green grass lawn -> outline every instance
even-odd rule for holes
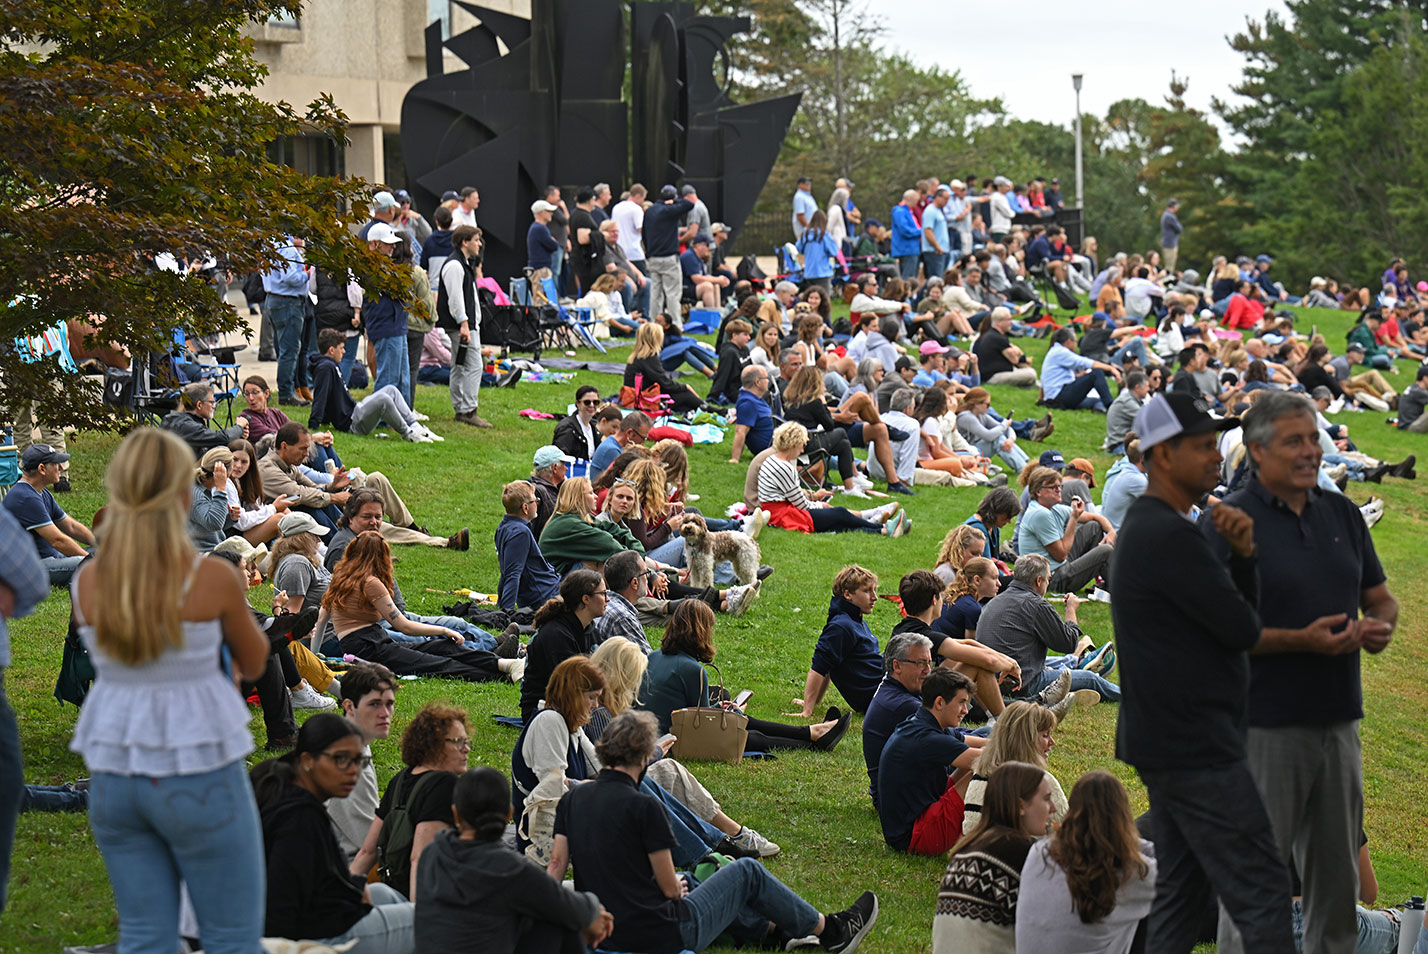
[[[771,762],[691,766],[732,816],[783,845],[783,854],[767,861],[768,868],[823,911],[840,909],[866,888],[879,892],[883,913],[865,948],[876,953],[929,951],[930,927],[942,861],[897,855],[886,848],[869,798],[856,718],[855,728],[832,755],[796,751]],[[551,422],[525,420],[516,413],[528,407],[563,413],[575,386],[524,384],[485,393],[481,410],[498,428],[480,432],[453,423],[445,389],[420,387],[418,402],[446,443],[414,446],[395,439],[341,436],[338,445],[345,461],[391,477],[420,521],[442,535],[469,525],[473,544],[468,553],[399,547],[397,573],[412,609],[433,614],[451,600],[426,588],[495,590],[498,567],[491,540],[500,515],[500,485],[529,473],[532,450],[550,439]],[[1422,761],[1428,654],[1423,641],[1428,518],[1425,484],[1389,479],[1381,488],[1351,483],[1348,493],[1360,503],[1373,491],[1388,500],[1388,511],[1373,534],[1402,610],[1395,642],[1383,655],[1364,659],[1366,824],[1384,903],[1397,903],[1428,884],[1428,839],[1422,822],[1428,793]],[[862,534],[807,536],[769,529],[759,540],[765,561],[776,567],[758,604],[742,619],[718,618],[718,663],[731,690],[753,689],[752,715],[777,720],[801,693],[813,645],[826,616],[830,581],[839,567],[857,561],[880,575],[882,593],[893,593],[903,572],[932,566],[942,535],[972,512],[982,493],[976,488],[922,488],[904,504],[917,525],[908,537],[895,541]],[[0,952],[57,952],[64,944],[109,942],[117,936],[117,921],[105,872],[84,817],[30,814],[20,820]],[[18,715],[28,781],[50,785],[87,774],[80,759],[67,749],[78,711],[52,698],[69,608],[68,594],[57,590],[32,617],[13,623],[14,661],[5,686]],[[516,732],[491,722],[491,715],[518,713],[516,688],[429,680],[402,683],[393,740],[423,703],[439,699],[466,707],[472,717],[473,761],[506,771]],[[1127,783],[1137,812],[1146,802],[1133,770],[1113,759],[1114,705],[1078,711],[1060,731],[1050,766],[1068,791],[1080,773],[1106,767]],[[86,522],[103,501],[102,476],[118,438],[84,433],[72,441],[74,491],[60,503]],[[698,446],[691,450],[691,487],[711,515],[741,498],[745,468],[728,463],[726,446]],[[1384,414],[1339,415],[1363,450],[1391,460],[1428,449],[1423,439],[1384,425]],[[1096,451],[1104,436],[1104,417],[1088,412],[1062,412],[1048,446],[1093,460],[1102,475],[1113,459]],[[992,387],[994,406],[1009,417],[1032,416],[1035,393]],[[1080,611],[1083,627],[1100,643],[1111,636],[1108,606],[1087,602]],[[1338,350],[1349,322],[1342,312],[1307,312]],[[395,740],[374,747],[382,784],[400,768]],[[883,601],[868,622],[882,640],[898,620],[896,608]],[[578,379],[614,394],[618,378],[582,373]],[[1021,342],[1039,360],[1046,341]],[[1406,362],[1394,382],[1407,386],[1412,371]],[[262,744],[264,728],[255,708],[254,736]],[[1186,677],[1215,679],[1213,671]]]

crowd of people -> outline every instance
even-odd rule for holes
[[[680,757],[680,720],[704,710],[738,727],[737,758],[797,749],[828,754],[860,723],[871,806],[888,849],[945,863],[931,918],[933,951],[1188,951],[1216,921],[1220,951],[1388,952],[1397,942],[1397,914],[1367,909],[1359,657],[1388,648],[1399,614],[1369,532],[1385,508],[1345,497],[1347,482],[1415,478],[1414,461],[1369,458],[1329,415],[1351,409],[1396,410],[1398,428],[1428,430],[1428,330],[1402,262],[1390,266],[1378,297],[1343,293],[1362,314],[1343,346],[1295,330],[1294,297],[1270,278],[1270,256],[1177,272],[1178,203],[1164,210],[1161,249],[1099,263],[1093,239],[1072,250],[1058,224],[1058,184],[995,178],[919,182],[881,224],[860,214],[843,179],[824,210],[800,180],[792,219],[804,280],[763,290],[713,259],[722,228],[692,188],[577,189],[571,212],[553,187],[532,208],[528,278],[547,268],[559,292],[603,294],[615,332],[633,337],[624,385],[658,390],[658,411],[628,406],[585,384],[523,473],[486,496],[499,568],[494,601],[512,624],[497,634],[460,617],[413,614],[402,596],[393,544],[469,549],[471,533],[429,534],[386,476],[344,463],[340,435],[387,427],[416,444],[442,441],[413,409],[413,347],[446,330],[454,420],[480,427],[480,240],[475,189],[447,195],[427,231],[403,194],[378,193],[363,235],[375,251],[414,263],[412,300],[364,302],[360,286],[305,266],[297,239],[264,283],[279,359],[277,407],[263,377],[247,377],[237,424],[215,428],[213,386],[191,383],[160,427],[133,431],[109,462],[106,504],[90,528],[62,511],[52,494],[69,458],[62,447],[30,442],[3,508],[5,617],[28,613],[53,586],[69,586],[77,641],[96,671],[71,744],[91,771],[91,824],[114,886],[122,950],[163,949],[190,915],[206,950],[251,953],[262,935],[381,951],[700,951],[726,935],[742,943],[853,952],[875,927],[881,902],[871,890],[823,914],[759,863],[782,849],[718,802]],[[896,580],[897,625],[874,634],[879,576],[851,561],[828,582],[829,604],[788,722],[758,718],[725,690],[714,638],[720,617],[753,613],[774,566],[762,562],[762,532],[860,532],[900,540],[914,527],[901,497],[975,486],[980,502]],[[401,772],[380,785],[372,754],[390,735],[405,677],[508,683],[520,715],[508,766],[470,768],[471,714],[441,703],[402,713]],[[1139,819],[1115,776],[1094,770],[1063,787],[1051,757],[1058,728],[1077,708],[1117,704],[1116,754],[1143,779],[1151,809]],[[744,499],[704,513],[682,433],[661,423],[703,409],[729,413],[729,460],[745,468]],[[1048,446],[1055,414],[1104,414],[1107,471]],[[682,303],[720,312],[713,349],[678,348]],[[1084,599],[1110,601],[1117,638],[1097,646],[1077,620]],[[846,320],[831,313],[835,263],[865,259]],[[261,701],[270,757],[249,770],[249,713],[236,686]],[[1035,390],[1038,412],[1022,419],[994,410],[992,386]],[[374,347],[372,393],[351,396],[359,327]],[[307,355],[301,311],[311,289],[322,317]],[[1085,320],[1053,316],[1062,294],[1092,302]],[[709,379],[705,395],[677,380],[680,361]],[[1039,367],[1015,341],[1049,338]],[[1414,385],[1394,388],[1399,360],[1416,366]],[[280,406],[310,406],[306,427]]]

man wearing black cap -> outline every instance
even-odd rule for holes
[[[1110,569],[1111,608],[1123,688],[1117,728],[1117,757],[1138,769],[1150,801],[1149,820],[1157,858],[1156,898],[1149,917],[1147,951],[1190,954],[1205,914],[1218,894],[1253,951],[1280,954],[1295,951],[1289,920],[1289,880],[1270,829],[1268,815],[1248,763],[1246,744],[1250,682],[1249,652],[1260,643],[1258,569],[1253,520],[1241,509],[1222,503],[1210,510],[1210,519],[1228,545],[1228,557],[1217,554],[1192,521],[1190,512],[1219,481],[1218,434],[1240,422],[1210,417],[1206,403],[1192,394],[1176,392],[1151,397],[1133,423],[1146,454],[1147,489],[1128,509]]]
[[[24,451],[20,463],[22,473],[19,481],[3,497],[3,506],[30,534],[41,562],[46,566],[52,587],[67,585],[77,567],[89,555],[85,547],[94,545],[96,539],[90,529],[67,514],[58,505],[48,487],[60,478],[62,466],[70,457],[46,444],[32,444]]]
[[[885,414],[889,411],[892,395],[899,390],[912,387],[912,382],[918,371],[918,365],[908,355],[901,355],[896,359],[893,373],[885,375],[874,391],[874,396],[880,414]]]
[[[476,211],[480,203],[480,196],[478,190],[473,186],[465,186],[459,192],[459,203],[453,210],[453,227],[464,225],[477,226]],[[445,194],[442,201],[447,201]]]
[[[1244,443],[1252,467],[1248,484],[1225,499],[1252,518],[1252,545],[1269,557],[1261,564],[1259,609],[1263,632],[1250,660],[1247,752],[1250,771],[1262,794],[1282,862],[1295,861],[1303,898],[1303,947],[1306,952],[1353,952],[1357,937],[1355,910],[1363,803],[1362,758],[1358,728],[1364,712],[1359,650],[1378,653],[1388,647],[1397,621],[1398,604],[1390,592],[1366,523],[1356,505],[1340,493],[1324,493],[1316,484],[1322,456],[1314,407],[1302,394],[1268,390],[1243,418]],[[1222,916],[1218,950],[1226,954],[1264,950],[1241,924],[1238,933]],[[1235,534],[1221,527],[1206,532],[1221,555],[1235,546]]]
[[[650,314],[646,316],[652,320],[663,312],[677,319],[680,314],[682,275],[679,259],[679,237],[685,218],[693,207],[693,203],[678,197],[678,190],[672,185],[665,185],[660,191],[660,199],[645,211],[642,231],[647,268],[651,286]]]

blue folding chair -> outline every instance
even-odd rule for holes
[[[608,353],[606,349],[593,333],[595,318],[594,310],[590,308],[567,308],[560,303],[553,277],[548,277],[541,280],[540,287],[544,295],[556,310],[559,317],[565,323],[587,344],[602,353]]]
[[[233,423],[232,401],[240,394],[239,374],[240,364],[236,362],[228,363],[219,361],[210,351],[209,356],[214,358],[213,363],[205,363],[202,359],[205,353],[195,349],[190,362],[187,335],[183,328],[178,327],[173,330],[174,354],[175,360],[182,360],[197,366],[202,379],[214,388],[215,401],[226,405],[228,416],[228,423]]]
[[[532,305],[529,282],[525,278],[511,278],[509,285],[509,297],[514,304],[528,306]]]
[[[803,268],[799,260],[795,246],[790,242],[775,247],[775,254],[779,264],[777,269],[781,273],[775,277],[779,280],[786,280],[801,284],[803,277]]]

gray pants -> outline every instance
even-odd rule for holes
[[[1281,858],[1287,866],[1292,862],[1301,879],[1304,913],[1303,954],[1353,954],[1357,944],[1358,853],[1363,811],[1361,751],[1357,720],[1323,725],[1249,729],[1247,748],[1250,769],[1264,800]],[[1246,945],[1222,906],[1218,940],[1219,954],[1241,954],[1258,949],[1252,944]]]
[[[1072,547],[1066,559],[1051,575],[1048,589],[1052,592],[1078,592],[1098,576],[1104,574],[1109,564],[1113,551],[1113,547],[1099,543],[1105,536],[1104,528],[1097,522],[1086,522],[1078,526]]]
[[[451,399],[455,413],[464,414],[477,412],[479,401],[479,393],[484,365],[481,355],[480,332],[479,323],[473,323],[470,329],[470,340],[459,362],[455,356],[462,351],[458,333],[452,335],[453,363],[449,381]]]
[[[47,444],[60,453],[66,453],[66,442],[63,428],[51,425],[41,419],[38,415],[39,405],[32,402],[22,402],[14,411],[14,439],[17,457],[22,457],[26,449],[35,442],[34,433],[38,429],[40,441]],[[71,464],[67,461],[60,465],[62,476],[68,476]],[[1428,419],[1428,413],[1423,418]]]
[[[1030,367],[1026,367],[1007,372],[1000,372],[991,376],[984,383],[992,385],[1009,385],[1023,387],[1037,387],[1038,381],[1035,369]]]
[[[276,356],[275,345],[275,335],[273,326],[266,302],[259,303],[260,316],[259,349],[259,360],[275,360]],[[263,358],[264,354],[269,358]]]
[[[1421,434],[1428,433],[1428,411],[1424,411],[1419,417],[1409,424],[1406,430],[1412,433]],[[17,444],[18,442],[18,434],[17,436]]]
[[[356,403],[349,428],[352,433],[361,435],[369,433],[384,423],[392,427],[404,436],[416,420],[399,389],[394,385],[386,385]]]
[[[661,256],[647,259],[651,291],[650,312],[645,316],[647,320],[654,320],[658,314],[667,313],[677,319],[680,314],[680,307],[682,295],[682,273],[678,258],[674,256]]]

